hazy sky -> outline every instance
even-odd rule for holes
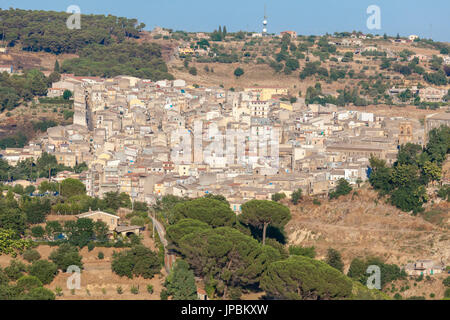
[[[424,38],[431,38],[441,41],[450,41],[450,0],[285,0],[128,0],[124,1],[110,0],[0,0],[0,8],[5,9],[11,7],[25,9],[35,9],[59,11],[65,11],[69,5],[79,5],[82,13],[109,14],[131,18],[136,18],[147,25],[147,29],[151,29],[156,26],[160,26],[176,30],[199,31],[212,31],[220,25],[225,25],[230,32],[242,30],[255,31],[261,32],[264,13],[264,4],[266,4],[269,18],[269,33],[278,33],[285,30],[293,30],[303,35],[332,33],[336,31],[362,31],[367,33],[395,35],[399,33],[403,36],[416,34]],[[369,16],[366,12],[368,5],[378,5],[381,10],[381,30],[371,30],[367,29],[366,21]]]

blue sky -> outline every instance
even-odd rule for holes
[[[34,9],[60,11],[65,11],[69,5],[78,5],[83,13],[110,14],[132,18],[136,18],[147,25],[147,29],[151,29],[156,26],[160,26],[176,30],[199,31],[212,31],[220,25],[225,25],[230,32],[242,30],[255,31],[261,31],[264,12],[264,4],[267,4],[269,20],[269,33],[278,33],[285,30],[293,30],[303,35],[332,33],[336,31],[362,31],[367,33],[395,35],[399,33],[403,36],[416,34],[424,38],[432,38],[439,41],[450,41],[450,0],[444,0],[273,0],[130,0],[126,1],[108,0],[38,0],[0,0],[0,8],[5,9],[11,7],[25,9]],[[368,16],[366,10],[369,5],[378,5],[381,10],[381,30],[368,30],[366,24]]]

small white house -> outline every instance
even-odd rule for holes
[[[7,72],[8,74],[12,74],[13,72],[13,65],[0,65],[0,73]]]

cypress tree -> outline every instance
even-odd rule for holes
[[[59,73],[60,71],[60,66],[58,60],[56,60],[55,63],[54,67],[54,71]]]

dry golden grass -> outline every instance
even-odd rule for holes
[[[354,257],[376,256],[384,258],[390,263],[405,264],[410,260],[419,259],[433,259],[440,261],[444,257],[444,261],[450,258],[450,239],[444,235],[448,235],[448,221],[440,225],[433,224],[425,220],[420,216],[413,216],[397,209],[386,203],[386,198],[379,199],[375,192],[365,187],[358,191],[358,196],[349,195],[332,201],[322,200],[322,206],[314,205],[311,200],[307,200],[295,207],[291,206],[293,219],[289,222],[285,229],[288,235],[289,243],[304,246],[315,246],[319,257],[325,257],[327,249],[331,247],[341,251],[344,261],[348,265]],[[445,215],[449,216],[448,205],[442,208]]]

